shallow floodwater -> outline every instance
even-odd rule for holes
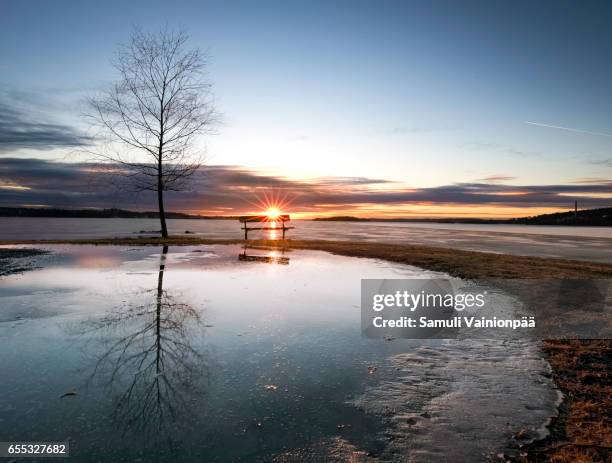
[[[294,461],[469,461],[482,461],[517,448],[513,434],[523,429],[531,439],[540,436],[547,421],[555,412],[558,397],[536,343],[525,341],[465,341],[365,339],[360,333],[360,278],[419,278],[438,275],[412,267],[365,259],[357,259],[310,251],[285,253],[228,246],[153,248],[54,246],[51,254],[40,258],[40,269],[0,279],[0,426],[3,441],[70,441],[71,462],[160,461],[167,462]],[[509,307],[519,302],[507,299]]]

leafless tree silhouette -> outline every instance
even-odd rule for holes
[[[100,335],[106,346],[96,361],[90,381],[98,380],[113,391],[115,402],[113,418],[124,427],[124,431],[136,432],[143,436],[152,433],[158,437],[170,435],[176,428],[175,423],[186,422],[192,407],[190,399],[196,396],[200,397],[206,392],[201,388],[208,383],[209,371],[204,355],[191,345],[188,328],[201,323],[200,315],[193,307],[175,300],[163,287],[166,254],[169,248],[164,247],[161,255],[157,288],[145,293],[145,303],[123,306],[101,318],[87,321],[83,333],[89,336]]]
[[[98,97],[89,98],[88,119],[101,129],[99,136],[105,136],[107,143],[101,143],[94,155],[119,166],[114,170],[128,178],[131,186],[135,191],[153,191],[157,193],[157,197],[162,237],[168,237],[164,205],[164,191],[176,191],[184,189],[188,178],[202,165],[203,157],[193,149],[195,139],[198,135],[211,133],[217,119],[210,91],[211,85],[205,79],[206,62],[199,49],[186,49],[188,38],[186,33],[163,30],[157,34],[145,33],[136,28],[128,45],[120,48],[114,64],[120,75],[120,79]]]

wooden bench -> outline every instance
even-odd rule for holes
[[[267,215],[239,216],[239,222],[243,224],[244,235],[244,239],[248,241],[248,232],[256,230],[268,230],[273,231],[278,230],[282,230],[282,238],[284,241],[286,231],[295,227],[289,227],[284,224],[290,220],[290,216],[287,214],[282,214],[273,218]],[[248,223],[259,223],[264,224],[264,226],[256,227],[248,227]],[[265,224],[274,224],[274,226],[265,226]],[[281,226],[276,225],[280,222]]]

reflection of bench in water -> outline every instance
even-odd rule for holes
[[[269,230],[271,231],[282,230],[282,238],[284,241],[286,230],[292,229],[295,227],[288,227],[284,223],[290,221],[290,217],[287,213],[273,217],[263,215],[243,216],[239,217],[239,221],[243,224],[244,235],[246,241],[248,238],[248,232],[256,230]],[[257,227],[248,227],[248,223],[263,223],[265,226]],[[277,225],[280,221],[280,226]]]
[[[278,256],[274,254],[266,255],[247,255],[247,249],[246,245],[243,249],[243,252],[238,255],[239,261],[258,262],[269,263],[274,264],[289,265],[290,258],[282,256]]]

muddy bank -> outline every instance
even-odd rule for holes
[[[0,250],[0,277],[11,274],[25,272],[40,267],[39,261],[41,256],[48,254],[47,251],[35,249],[23,249],[5,248]]]

